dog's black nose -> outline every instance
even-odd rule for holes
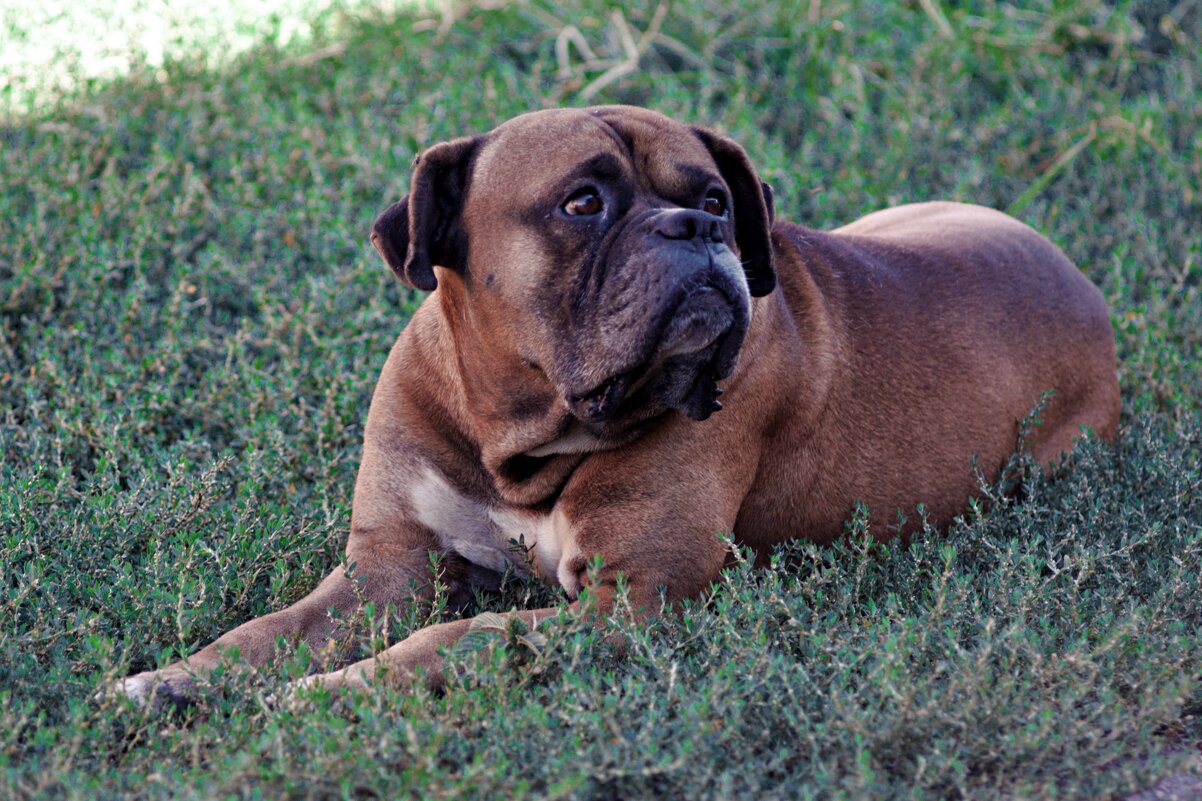
[[[703,211],[686,209],[660,211],[654,220],[654,232],[667,239],[687,241],[700,238],[713,243],[723,243],[721,219]]]

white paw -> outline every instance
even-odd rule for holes
[[[174,675],[169,671],[147,671],[119,679],[95,694],[95,699],[126,697],[141,709],[149,705],[158,707],[164,704],[183,706],[188,705],[196,687],[189,675]]]
[[[157,681],[154,673],[146,672],[118,679],[106,688],[97,692],[96,696],[98,700],[104,697],[112,698],[125,697],[131,700],[139,707],[145,706]]]

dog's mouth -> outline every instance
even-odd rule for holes
[[[706,283],[683,296],[666,321],[650,352],[633,367],[611,376],[588,391],[567,396],[568,405],[575,417],[599,435],[613,435],[616,427],[627,429],[674,407],[696,421],[702,421],[721,408],[717,383],[732,373],[748,326],[747,313],[714,283]]]
[[[569,398],[569,405],[574,415],[585,422],[601,422],[612,418],[625,398],[633,382],[635,371],[627,372],[611,377],[592,390]]]

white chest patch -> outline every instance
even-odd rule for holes
[[[539,575],[564,587],[570,596],[575,597],[580,588],[575,573],[564,567],[568,559],[575,556],[577,551],[570,524],[562,510],[555,507],[546,515],[506,508],[493,508],[470,498],[451,485],[441,473],[427,466],[410,487],[410,499],[419,521],[437,535],[441,544],[474,563],[499,572],[510,566],[523,573],[528,573],[531,565]],[[520,541],[526,549],[525,553],[512,542]]]

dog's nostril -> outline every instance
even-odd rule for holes
[[[688,210],[681,210],[661,213],[655,223],[655,232],[667,239],[687,241],[699,238],[704,238],[717,242],[721,241],[720,221],[705,213]]]
[[[677,240],[685,240],[694,238],[694,227],[691,219],[682,219],[678,217],[670,217],[662,222],[657,228],[658,233],[668,239]]]

